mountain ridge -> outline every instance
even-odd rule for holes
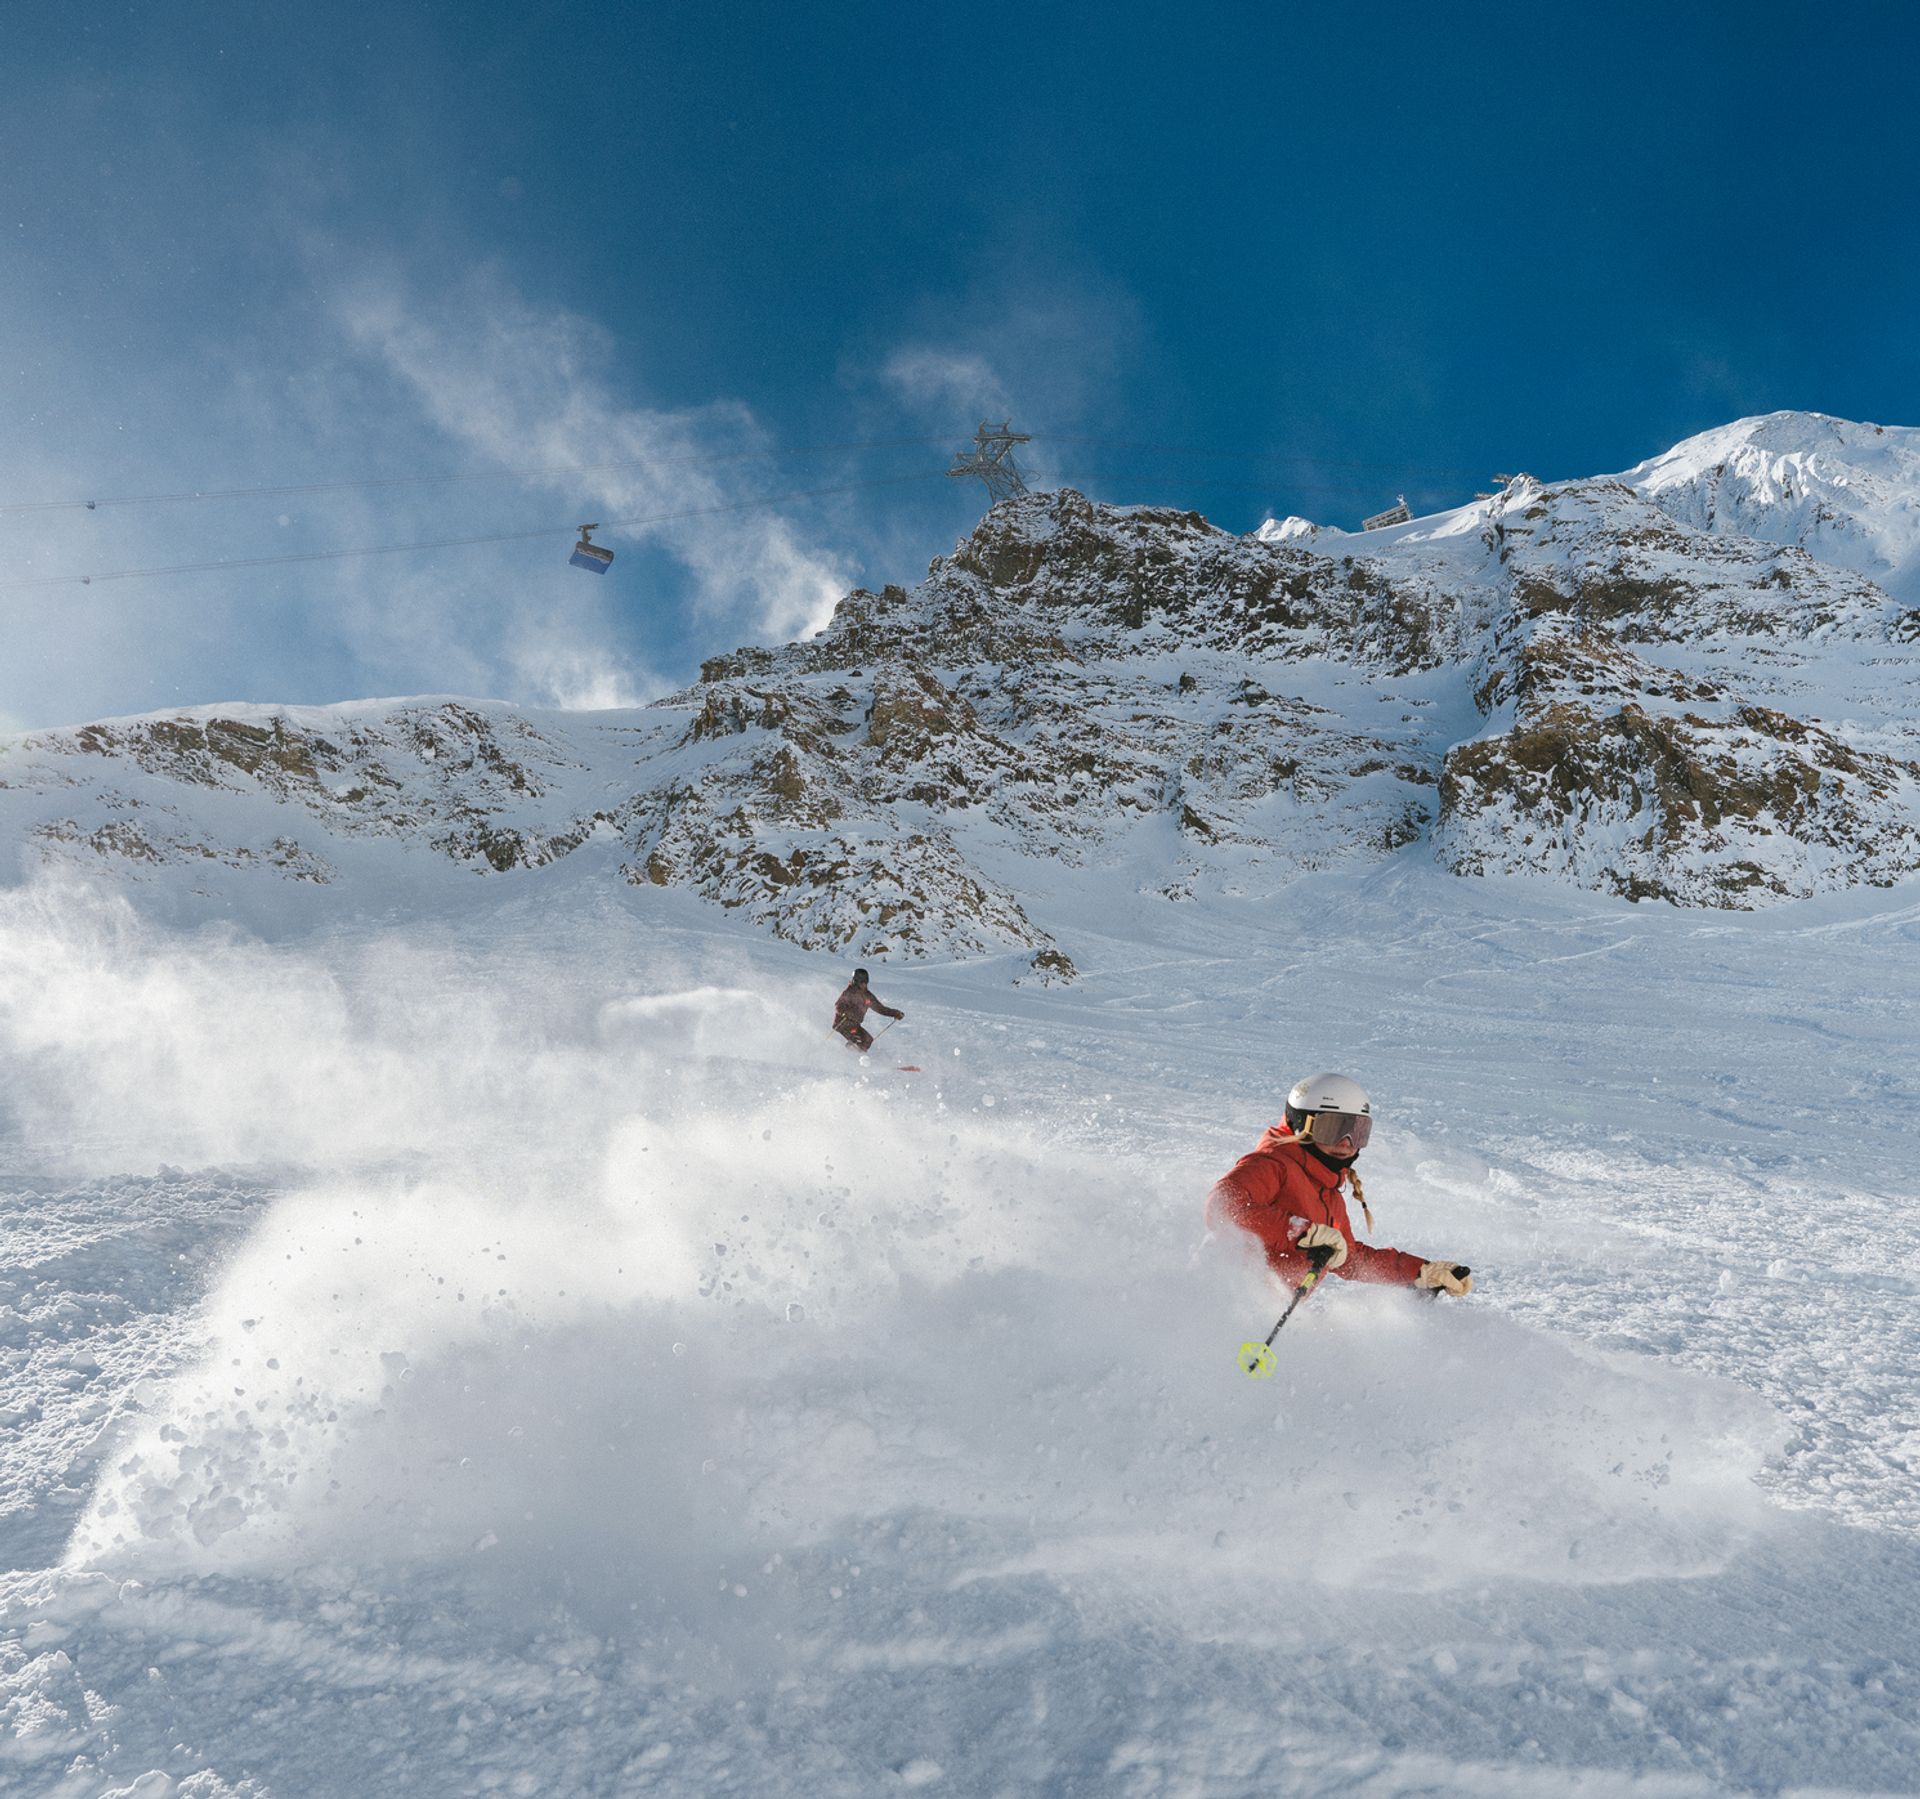
[[[0,821],[23,878],[52,863],[214,898],[225,883],[269,878],[343,887],[372,904],[382,857],[488,877],[524,876],[600,840],[630,888],[684,888],[803,945],[871,956],[1024,953],[1043,979],[1071,974],[1072,896],[1108,891],[1175,901],[1202,889],[1254,898],[1317,868],[1426,853],[1457,874],[1535,874],[1638,900],[1743,908],[1920,870],[1920,759],[1913,610],[1853,563],[1894,556],[1917,497],[1901,485],[1910,434],[1820,420],[1795,431],[1777,415],[1705,434],[1621,476],[1544,484],[1524,475],[1473,505],[1360,536],[1288,523],[1238,537],[1178,508],[1105,506],[1069,489],[1001,502],[916,586],[852,591],[817,637],[709,657],[694,685],[627,713],[564,714],[450,697],[309,708],[212,706],[27,734],[0,745]],[[1815,519],[1799,489],[1768,532],[1735,529],[1763,491],[1750,468],[1733,507],[1725,475],[1759,436],[1854,509]],[[1853,443],[1874,453],[1872,491],[1839,457]],[[1723,496],[1706,512],[1695,504],[1709,476]]]

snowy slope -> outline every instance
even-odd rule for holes
[[[1920,430],[1857,423],[1813,413],[1784,411],[1742,420],[1689,439],[1619,476],[1683,523],[1711,532],[1799,545],[1823,562],[1861,572],[1908,606],[1920,606]]]
[[[1476,663],[1473,692],[1486,724],[1445,754],[1433,844],[1443,865],[1462,873],[1519,872],[1552,875],[1594,889],[1692,904],[1746,906],[1863,881],[1885,884],[1916,867],[1916,614],[1859,571],[1879,564],[1859,544],[1899,545],[1920,495],[1913,469],[1894,454],[1844,465],[1829,451],[1819,466],[1857,494],[1849,535],[1799,528],[1757,491],[1745,513],[1692,517],[1676,486],[1630,475],[1544,486],[1523,475],[1490,500],[1362,536],[1270,525],[1264,535],[1452,594],[1497,619]],[[1779,431],[1809,442],[1836,422],[1777,415]],[[1666,472],[1700,466],[1709,438],[1674,450]],[[1846,427],[1857,439],[1880,428]]]
[[[1911,888],[1722,919],[1417,870],[1309,876],[1282,901],[1108,908],[1079,983],[1014,990],[993,961],[890,976],[918,1076],[855,1065],[821,1028],[837,970],[684,901],[635,910],[568,860],[415,925],[259,942],[172,932],[73,891],[17,894],[0,913],[0,1012],[8,1113],[2,1406],[23,1419],[1,1517],[0,1704],[13,1734],[0,1790],[91,1796],[159,1772],[196,1795],[556,1793],[1531,1793],[1908,1792],[1920,1767],[1915,1444],[1920,1227],[1908,1152],[1920,1113],[1909,1034],[1879,1000],[1917,931]],[[1383,1111],[1368,1180],[1382,1240],[1471,1260],[1481,1287],[1458,1306],[1336,1286],[1289,1325],[1278,1379],[1247,1383],[1233,1353],[1279,1306],[1258,1275],[1200,1238],[1200,1193],[1270,1117],[1277,1080],[1319,1061],[1364,1069]]]
[[[443,697],[316,709],[222,707],[14,739],[0,774],[0,1794],[42,1799],[433,1799],[502,1794],[1694,1795],[1920,1792],[1920,1080],[1914,1075],[1913,672],[1897,601],[1818,544],[1687,522],[1629,481],[1509,487],[1506,494],[1386,533],[1236,539],[1186,515],[1050,496],[998,510],[918,588],[852,595],[821,640],[723,657],[660,707],[581,717]],[[1472,1263],[1477,1291],[1458,1304],[1329,1283],[1288,1325],[1270,1383],[1237,1372],[1285,1297],[1200,1222],[1204,1189],[1268,1124],[1291,1077],[1330,1065],[1368,1082],[1381,1120],[1366,1163],[1377,1241]],[[874,984],[908,1016],[861,1061],[825,1030],[848,950],[884,944]]]

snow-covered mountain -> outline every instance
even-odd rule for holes
[[[852,592],[817,639],[714,657],[695,686],[634,712],[565,716],[458,699],[306,709],[217,707],[34,734],[0,751],[0,823],[23,868],[66,860],[215,900],[259,879],[340,885],[369,905],[398,872],[510,879],[598,844],[628,884],[687,888],[800,944],[877,956],[1024,950],[1047,977],[1072,970],[1068,925],[1093,889],[1165,899],[1270,892],[1308,870],[1397,855],[1432,857],[1457,874],[1532,873],[1638,898],[1733,908],[1898,877],[1920,867],[1920,613],[1896,598],[1920,525],[1920,435],[1783,413],[1706,434],[1623,476],[1544,485],[1525,476],[1473,505],[1360,537],[1290,521],[1238,538],[1187,512],[1099,505],[1068,489],[1002,503],[916,587]]]
[[[1739,421],[1689,439],[1619,477],[1683,523],[1718,534],[1800,545],[1824,562],[1866,574],[1902,602],[1920,606],[1920,430],[1852,422],[1811,413],[1783,411]]]

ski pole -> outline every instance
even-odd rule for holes
[[[877,1042],[879,1037],[885,1035],[897,1023],[901,1021],[898,1019],[890,1019],[878,1032],[874,1033],[873,1041]]]
[[[1242,1365],[1245,1372],[1252,1378],[1264,1378],[1273,1372],[1274,1361],[1271,1347],[1280,1330],[1322,1277],[1327,1263],[1334,1253],[1332,1247],[1323,1245],[1306,1252],[1311,1265],[1309,1271],[1294,1291],[1293,1297],[1263,1342],[1257,1345],[1249,1341],[1241,1346]]]

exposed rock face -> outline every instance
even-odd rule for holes
[[[1803,548],[1705,532],[1674,520],[1626,484],[1596,480],[1549,489],[1519,482],[1489,507],[1489,539],[1510,606],[1482,656],[1474,695],[1491,728],[1447,752],[1435,851],[1455,872],[1540,872],[1631,897],[1738,908],[1864,881],[1887,883],[1918,866],[1913,739],[1894,732],[1857,742],[1765,700],[1786,698],[1810,712],[1837,677],[1842,685],[1894,641],[1900,610],[1863,575],[1818,564]]]
[[[1532,709],[1525,724],[1501,736],[1463,745],[1449,756],[1442,781],[1441,856],[1456,872],[1519,871],[1550,874],[1636,899],[1662,898],[1693,905],[1744,906],[1860,882],[1887,885],[1920,865],[1916,770],[1912,764],[1852,750],[1829,733],[1760,706],[1739,706],[1729,718],[1651,713],[1634,702],[1609,710],[1564,702]]]
[[[1492,500],[1359,538],[1299,522],[1238,538],[1187,512],[1101,507],[1070,491],[1002,503],[916,588],[851,593],[816,640],[714,657],[691,688],[635,713],[573,717],[460,700],[298,711],[226,708],[47,732],[0,746],[0,831],[27,852],[158,881],[181,869],[350,882],[372,846],[490,877],[542,868],[597,840],[634,887],[686,887],[801,944],[868,955],[1025,952],[1031,979],[1072,978],[1061,934],[1119,897],[1265,891],[1306,870],[1395,853],[1432,854],[1458,873],[1532,872],[1635,898],[1741,907],[1920,869],[1916,619],[1856,564],[1820,561],[1818,536],[1756,535],[1693,520],[1673,452],[1660,480],[1516,481]]]
[[[28,736],[0,749],[0,791],[71,792],[108,822],[83,827],[78,819],[44,819],[27,827],[41,842],[157,866],[196,857],[233,866],[267,865],[296,878],[325,882],[333,876],[324,856],[302,849],[294,833],[423,839],[456,861],[497,870],[537,866],[575,847],[579,838],[563,831],[549,841],[504,822],[506,810],[548,797],[573,766],[561,744],[518,715],[465,702],[414,703],[379,716],[357,707],[300,715],[251,709],[248,718],[210,711],[100,723]],[[275,804],[268,836],[204,843],[206,816],[233,810],[195,789]]]
[[[1002,505],[915,591],[854,592],[819,639],[778,650],[746,650],[707,662],[700,685],[654,709],[688,716],[684,746],[736,740],[636,823],[645,879],[692,884],[805,942],[864,951],[1034,948],[1040,975],[1069,979],[1072,966],[1021,896],[1033,865],[1051,865],[1050,885],[1121,858],[1141,828],[1165,827],[1160,887],[1176,892],[1223,846],[1292,869],[1380,851],[1417,835],[1430,815],[1439,754],[1416,730],[1354,732],[1329,708],[1297,694],[1273,693],[1252,672],[1273,663],[1316,660],[1418,672],[1439,666],[1438,642],[1455,626],[1445,603],[1323,559],[1219,532],[1190,514],[1113,511],[1069,492]],[[1276,846],[1274,824],[1286,814],[1296,827]]]

